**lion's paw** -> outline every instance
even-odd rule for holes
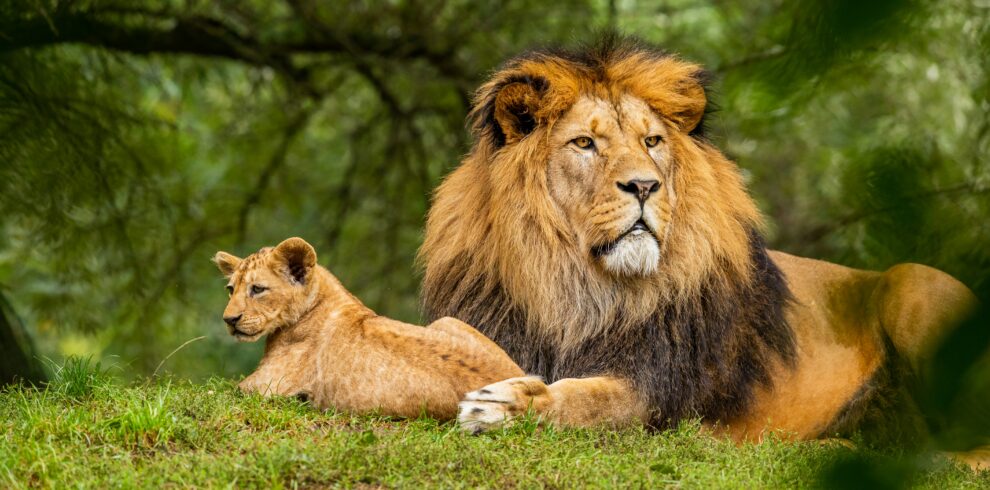
[[[478,390],[466,394],[464,400],[459,403],[458,421],[462,429],[474,435],[499,426],[531,409],[541,414],[550,404],[550,394],[547,387],[538,376],[512,378],[488,385]]]

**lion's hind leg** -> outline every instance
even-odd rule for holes
[[[899,264],[883,273],[878,291],[880,325],[899,354],[916,373],[927,374],[933,357],[940,344],[948,339],[952,329],[960,325],[977,310],[979,305],[976,296],[963,284],[946,273],[930,267],[916,264]],[[966,465],[975,471],[990,470],[990,445],[984,445],[968,451],[942,453],[949,459]],[[986,363],[988,359],[986,351],[980,362]]]
[[[882,273],[878,296],[879,318],[882,329],[902,357],[916,370],[928,361],[934,349],[945,337],[949,330],[957,326],[976,310],[977,302],[975,295],[963,284],[946,273],[930,267],[916,264],[900,264]]]

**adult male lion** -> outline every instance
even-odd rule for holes
[[[768,430],[781,430],[800,438],[820,437],[858,425],[872,403],[890,392],[900,367],[915,368],[938,335],[975,305],[968,288],[941,271],[915,264],[898,265],[883,273],[862,271],[767,250],[761,237],[761,216],[744,186],[738,167],[702,137],[700,122],[707,106],[701,68],[636,42],[611,37],[593,48],[577,51],[538,51],[511,60],[479,89],[470,119],[478,143],[436,192],[419,258],[425,266],[423,301],[429,319],[452,315],[476,327],[498,343],[526,371],[544,378],[512,378],[469,394],[462,404],[461,423],[480,431],[531,408],[557,424],[572,426],[643,423],[661,427],[697,415],[739,440],[756,439]]]

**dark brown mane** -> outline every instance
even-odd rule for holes
[[[711,280],[693,301],[665,307],[637,328],[619,329],[606,336],[586,339],[580,348],[564,352],[542,335],[536,327],[525,323],[525,316],[493,278],[478,278],[464,284],[462,273],[469,267],[452,264],[445,279],[424,286],[423,305],[429,320],[451,315],[471,324],[493,339],[528,373],[543,376],[548,383],[565,378],[611,374],[629,378],[648,399],[655,427],[666,428],[689,416],[712,420],[725,420],[741,413],[750,403],[754,386],[770,383],[769,363],[775,359],[789,363],[796,357],[793,335],[785,320],[783,311],[790,294],[780,271],[768,256],[762,238],[754,231],[751,236],[752,256],[755,270],[750,283],[722,285]]]

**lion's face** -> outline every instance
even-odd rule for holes
[[[762,219],[746,190],[739,169],[700,134],[707,101],[701,67],[632,41],[608,40],[600,46],[582,51],[537,51],[509,61],[479,88],[469,119],[477,141],[471,152],[437,189],[419,256],[425,270],[422,292],[428,316],[449,315],[513,332],[508,323],[524,323],[544,332],[564,349],[580,347],[582,340],[619,328],[642,324],[670,305],[693,300],[714,284],[746,283],[753,270],[751,240]]]
[[[311,303],[310,286],[306,280],[316,261],[315,252],[309,244],[299,238],[290,238],[274,248],[266,248],[243,259],[221,251],[216,254],[213,259],[228,281],[226,288],[230,298],[223,314],[228,332],[239,341],[252,342],[287,325],[294,324]]]
[[[627,94],[613,101],[587,96],[580,98],[554,126],[549,138],[552,149],[547,162],[549,191],[552,199],[565,215],[584,252],[611,274],[623,276],[644,276],[656,272],[670,224],[675,198],[670,150],[666,142],[669,129],[643,100]]]

